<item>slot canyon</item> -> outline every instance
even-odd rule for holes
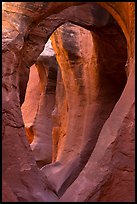
[[[135,2],[129,2],[15,2],[2,2],[2,9],[2,202],[135,202]]]

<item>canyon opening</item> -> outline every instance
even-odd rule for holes
[[[2,113],[3,118],[2,127],[2,149],[3,155],[2,162],[3,174],[2,179],[3,201],[26,202],[115,202],[133,202],[135,198],[134,175],[134,80],[134,3],[128,2],[117,3],[113,2],[104,3],[60,2],[27,2],[3,2],[2,13],[3,36],[2,41]]]

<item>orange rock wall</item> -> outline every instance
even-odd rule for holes
[[[54,32],[51,38],[53,47],[56,53],[57,59],[61,69],[62,77],[66,94],[66,100],[64,100],[64,110],[60,104],[62,104],[62,98],[58,98],[58,92],[60,96],[61,94],[59,89],[57,93],[57,100],[58,102],[56,112],[53,117],[57,116],[56,121],[55,130],[53,129],[53,142],[54,138],[59,147],[55,147],[57,154],[55,162],[48,168],[48,166],[42,168],[44,172],[50,181],[55,187],[56,192],[61,195],[65,190],[79,174],[84,167],[90,156],[94,148],[101,130],[105,122],[109,116],[115,104],[119,98],[122,92],[126,82],[126,78],[125,65],[127,56],[126,53],[126,42],[122,33],[118,30],[117,26],[109,24],[105,30],[101,29],[101,35],[97,34],[100,32],[90,32],[78,26],[69,23],[63,25]],[[120,41],[118,45],[113,44],[113,49],[111,42]],[[55,168],[58,173],[54,174]],[[60,179],[56,179],[57,174]],[[57,134],[57,125],[58,127],[58,137]],[[57,162],[61,165],[56,166]],[[64,119],[64,112],[66,116]],[[66,101],[67,105],[65,107]],[[121,52],[117,52],[121,50]],[[59,138],[57,142],[57,138]]]
[[[89,9],[97,7],[91,2],[57,2],[56,4],[53,2],[4,2],[2,6],[2,152],[2,173],[6,186],[3,187],[3,201],[11,201],[14,199],[19,201],[44,201],[42,202],[56,201],[60,198],[60,202],[69,201],[77,202],[108,201],[112,201],[131,202],[135,200],[134,176],[134,122],[135,92],[134,88],[135,50],[135,13],[134,2],[97,2],[97,4],[102,6],[114,17],[121,28],[126,38],[127,46],[127,82],[122,94],[113,108],[108,118],[102,127],[92,153],[84,167],[77,178],[75,176],[75,170],[73,175],[76,179],[74,180],[70,187],[66,182],[59,193],[60,182],[64,181],[62,177],[66,179],[72,169],[65,165],[63,167],[63,172],[60,176],[56,177],[57,168],[61,166],[59,160],[56,164],[56,168],[52,168],[52,164],[48,166],[46,171],[52,169],[53,177],[53,182],[50,183],[44,175],[43,171],[39,170],[36,163],[28,141],[27,140],[20,106],[24,101],[27,84],[29,77],[29,69],[36,61],[48,39],[57,27],[69,21],[90,30],[94,33],[93,38],[96,43],[95,47],[96,53],[100,53],[97,48],[99,48],[100,37],[105,31],[101,30],[94,21],[90,20],[93,16]],[[64,132],[67,130],[70,136],[72,131],[78,131],[74,124],[74,119],[71,120],[65,112],[64,118],[67,116]],[[74,98],[70,98],[70,103],[67,98],[69,92],[65,92],[66,99],[63,100],[64,108],[68,105],[69,107]],[[62,152],[59,157],[57,147],[55,151],[54,161],[58,158],[65,158],[66,153]],[[66,139],[64,147],[72,141],[72,136]],[[70,166],[74,166],[78,164],[77,159],[70,162]],[[4,196],[6,191],[12,193],[12,198]],[[53,128],[54,134],[57,129],[56,137],[58,142],[58,129]],[[108,47],[112,45],[106,37],[106,45],[108,42]],[[106,27],[108,20],[102,20]],[[74,76],[71,72],[70,79],[76,75],[74,71]],[[101,40],[101,46],[105,45]],[[80,99],[76,93],[76,99]],[[55,195],[55,189],[59,196]],[[74,127],[72,130],[67,127]],[[123,53],[119,51],[118,55]],[[116,78],[119,84],[119,78]],[[76,104],[80,101],[74,101]],[[69,113],[73,115],[73,111]],[[57,180],[54,180],[55,176]]]

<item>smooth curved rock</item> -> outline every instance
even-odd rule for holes
[[[55,29],[67,21],[71,21],[76,24],[88,29],[95,33],[93,36],[97,48],[100,41],[103,48],[105,44],[102,44],[105,35],[105,31],[89,23],[87,19],[92,18],[87,11],[88,17],[81,15],[82,7],[92,7],[92,2],[57,2],[56,4],[53,2],[4,2],[2,5],[2,66],[2,149],[3,153],[2,164],[2,171],[4,180],[16,196],[19,201],[44,201],[56,201],[58,200],[52,190],[48,190],[47,181],[40,170],[37,167],[31,150],[25,134],[24,125],[20,105],[23,103],[29,75],[29,68],[33,65],[44,48],[45,44]],[[101,130],[98,140],[90,157],[86,165],[77,178],[67,190],[60,200],[61,201],[87,202],[90,201],[122,201],[134,202],[135,198],[134,177],[134,110],[135,95],[134,91],[135,47],[135,6],[134,2],[96,2],[111,14],[120,26],[125,36],[127,43],[128,54],[127,59],[127,82],[122,94],[116,104]],[[53,143],[58,143],[58,124],[55,131],[57,140]],[[71,16],[71,9],[73,10],[75,5],[77,9],[77,17],[75,12]],[[64,110],[68,110],[67,101],[64,103],[63,99]],[[67,122],[72,123],[73,121],[66,119],[66,112],[64,117]],[[56,160],[58,153],[56,148],[54,160]],[[110,48],[110,41],[106,39],[106,42]],[[114,47],[118,44],[113,41]],[[108,57],[112,54],[107,51]],[[8,198],[10,202],[13,199]],[[113,80],[108,77],[111,82]]]
[[[30,146],[34,154],[35,158],[35,159],[40,167],[51,162],[52,160],[52,121],[51,117],[55,104],[55,97],[56,87],[57,73],[58,65],[56,61],[56,59],[54,55],[50,55],[52,56],[40,56],[37,61],[36,65],[38,70],[41,83],[42,91],[39,102],[38,107],[37,114],[36,114],[33,126],[34,132],[34,138]],[[46,75],[47,72],[47,77]]]
[[[39,167],[41,167],[46,164],[50,163],[52,160],[52,122],[51,118],[52,112],[54,108],[55,102],[56,83],[57,77],[57,73],[58,65],[56,61],[55,54],[51,45],[50,39],[46,44],[44,49],[38,58],[37,61],[33,67],[31,67],[30,75],[25,98],[25,101],[22,106],[22,112],[26,130],[29,140],[31,144],[30,146],[33,152],[36,161]]]
[[[106,29],[101,29],[101,36],[97,33],[91,33],[84,29],[69,23],[67,23],[57,29],[51,38],[53,46],[55,50],[58,62],[60,66],[66,94],[67,105],[66,110],[63,111],[63,115],[67,112],[66,116],[67,122],[65,133],[63,128],[63,136],[60,134],[62,126],[57,128],[59,129],[58,149],[55,164],[54,163],[48,166],[43,167],[42,169],[49,181],[54,187],[54,189],[59,196],[61,196],[67,188],[79,174],[84,167],[90,156],[94,148],[103,125],[109,116],[113,108],[120,96],[126,83],[126,73],[124,69],[127,55],[125,38],[115,24],[107,25]],[[57,124],[60,117],[60,110],[57,110]],[[115,46],[114,41],[120,41],[120,43]],[[55,141],[57,136],[55,132]],[[102,50],[104,46],[106,50]],[[61,121],[60,123],[65,123]],[[54,134],[53,139],[54,141]]]
[[[24,123],[25,123],[25,127],[28,140],[29,138],[29,143],[31,143],[32,142],[34,138],[34,134],[33,125],[37,111],[41,93],[41,85],[38,73],[38,71],[35,65],[33,65],[30,69],[29,82],[28,80],[27,86],[25,98],[24,102],[21,107],[22,114]]]
[[[94,150],[89,160],[84,169],[79,176],[62,197],[59,202],[69,201],[78,202],[82,200],[86,202],[133,202],[135,197],[135,187],[134,176],[135,166],[134,162],[135,158],[134,150],[134,134],[135,136],[134,127],[134,112],[134,89],[133,91],[134,83],[134,71],[130,74],[128,82],[123,93],[121,97],[110,116],[106,122],[100,133],[98,141]],[[130,98],[127,96],[130,92]],[[124,102],[126,98],[126,103]]]

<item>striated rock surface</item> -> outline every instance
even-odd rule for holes
[[[42,55],[39,57],[36,64],[38,71],[41,83],[41,86],[42,90],[38,106],[38,109],[35,118],[33,126],[34,128],[34,139],[30,145],[35,157],[35,159],[40,167],[51,162],[52,160],[52,122],[51,117],[55,104],[55,97],[56,87],[57,73],[58,65],[56,61],[55,55],[47,55],[49,53],[46,53],[46,55]]]
[[[57,194],[61,196],[67,188],[75,179],[84,167],[90,156],[93,150],[100,132],[104,123],[109,116],[114,106],[121,94],[126,82],[126,74],[124,68],[126,61],[126,42],[123,35],[114,24],[107,25],[107,29],[101,30],[101,36],[96,33],[92,33],[84,29],[69,23],[67,23],[55,31],[51,38],[61,70],[66,94],[67,105],[66,110],[56,110],[57,117],[56,121],[65,124],[61,121],[62,117],[61,114],[67,111],[66,118],[67,120],[66,125],[66,129],[64,132],[64,126],[62,132],[62,126],[57,128],[59,129],[58,150],[55,163],[51,164],[49,168],[47,166],[42,169],[48,178],[51,184],[53,183],[54,188]],[[112,48],[112,42],[120,39],[120,44],[115,45],[114,43]],[[106,39],[111,41],[111,43],[106,43]],[[57,137],[57,133],[55,133],[55,141]],[[106,50],[102,50],[104,46]],[[121,49],[121,53],[117,51]],[[54,133],[53,135],[53,141],[54,139]],[[62,97],[61,100],[61,105],[62,103]]]
[[[134,82],[133,76],[131,73],[129,81],[121,98],[102,129],[97,143],[95,148],[89,160],[84,169],[79,176],[62,197],[60,201],[62,202],[67,200],[68,201],[78,202],[82,200],[86,202],[128,202],[133,202],[135,195],[134,188],[135,190],[134,177],[134,158],[135,160],[134,153],[135,149],[134,148],[134,101],[132,97],[134,97],[134,93],[131,89]],[[131,92],[131,99],[127,98],[128,92]],[[125,106],[121,110],[121,105]],[[125,97],[126,99],[126,106],[125,103]],[[75,190],[78,188],[80,190]]]
[[[11,2],[3,2],[2,7],[2,149],[3,201],[46,202],[57,201],[60,196],[59,202],[135,202],[134,171],[134,120],[135,94],[134,89],[135,49],[135,13],[134,2],[56,2]],[[29,69],[37,60],[47,41],[56,28],[59,29],[54,34],[52,39],[57,59],[61,69],[58,73],[57,85],[56,106],[52,114],[54,126],[53,131],[53,157],[52,164],[46,166],[41,170],[37,167],[34,156],[27,139],[20,106],[23,104],[25,96],[27,84],[29,77]],[[39,124],[45,125],[40,121],[47,116],[41,112],[46,109],[46,101],[43,95],[37,117]],[[67,27],[57,28],[61,25],[68,21],[89,30],[83,32],[81,28],[77,28],[73,25]],[[74,34],[77,36],[75,40],[70,34]],[[65,37],[65,31],[69,37]],[[44,128],[39,126],[40,130]]]
[[[51,162],[52,158],[52,123],[51,118],[52,112],[54,108],[55,102],[55,95],[56,87],[57,73],[58,65],[56,61],[55,54],[51,45],[50,39],[46,44],[44,49],[38,58],[35,66],[31,67],[30,75],[25,98],[25,101],[22,106],[22,112],[26,130],[31,145],[30,145],[34,155],[37,163],[40,167],[46,164]]]

